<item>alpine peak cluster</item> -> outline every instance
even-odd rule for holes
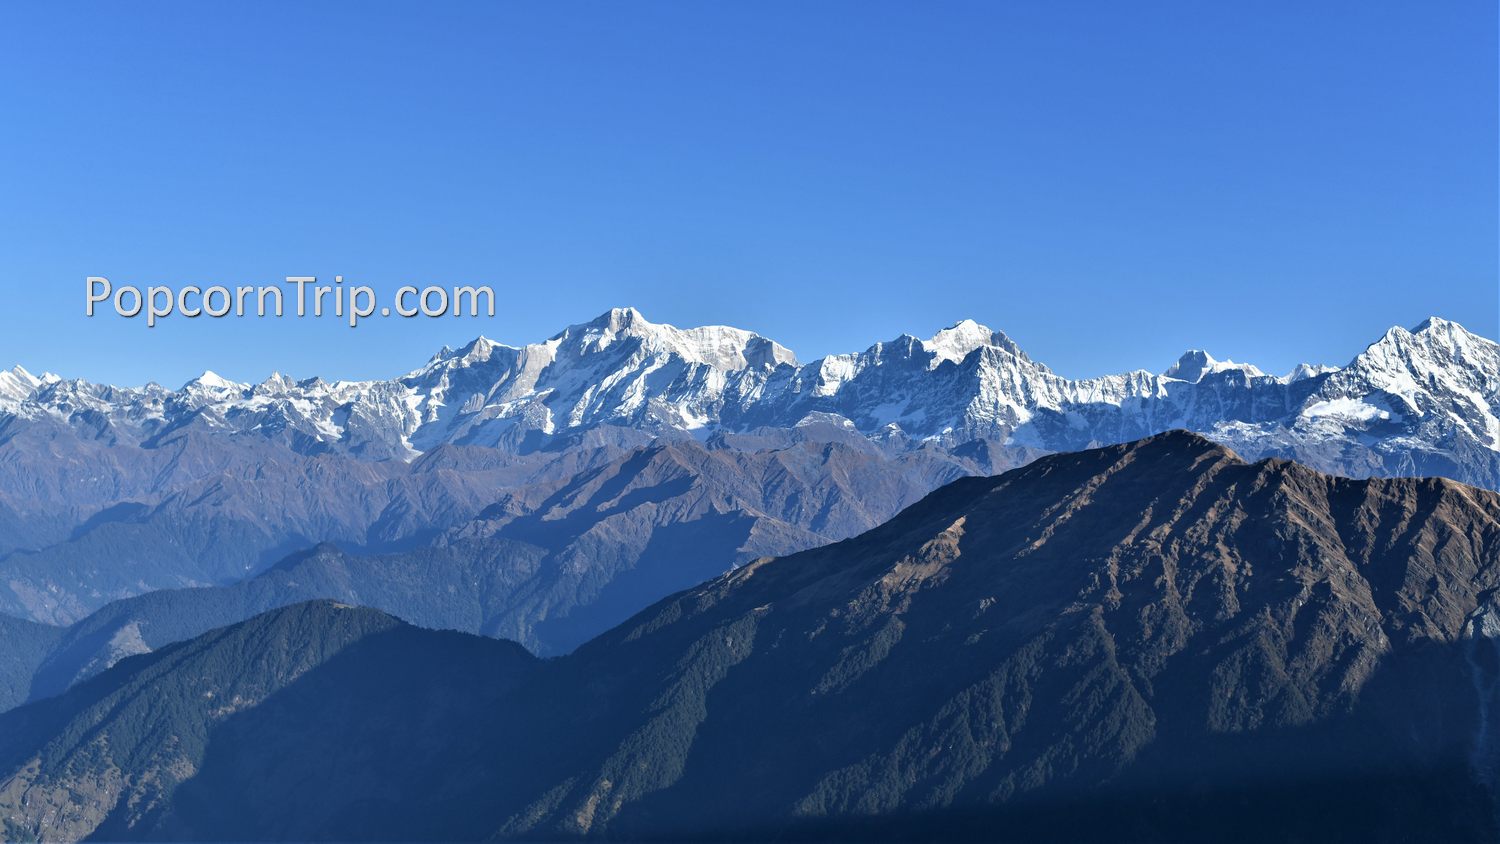
[[[149,446],[167,434],[185,429],[280,438],[303,453],[342,452],[372,459],[408,459],[446,443],[524,451],[588,431],[697,437],[827,421],[901,449],[982,441],[1003,447],[1061,451],[1135,439],[1175,427],[1197,431],[1248,454],[1296,457],[1323,469],[1354,475],[1437,473],[1488,486],[1500,486],[1500,347],[1450,321],[1432,317],[1411,330],[1395,327],[1341,368],[1304,364],[1282,377],[1192,349],[1161,375],[1140,371],[1083,379],[1066,379],[1028,356],[1007,335],[966,319],[924,340],[906,334],[857,353],[833,355],[803,364],[785,347],[750,331],[720,325],[684,329],[651,322],[634,308],[617,308],[541,342],[517,347],[480,337],[457,350],[445,348],[419,369],[386,381],[295,380],[278,374],[258,384],[236,383],[208,371],[175,391],[155,384],[132,388],[32,375],[19,368],[0,374],[0,414],[68,427],[80,435]]]

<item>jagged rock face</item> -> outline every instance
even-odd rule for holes
[[[415,641],[392,669],[306,667],[305,693],[268,697],[219,724],[188,678],[238,676],[176,659],[231,666],[260,652],[236,643],[271,641],[273,652],[324,654],[314,614],[296,637],[236,631],[287,626],[259,620],[151,656],[130,658],[51,703],[0,716],[0,808],[30,832],[45,801],[73,789],[69,834],[123,839],[560,838],[765,840],[972,837],[983,840],[1491,840],[1496,835],[1490,731],[1500,555],[1500,496],[1443,480],[1344,480],[1276,459],[1251,464],[1201,437],[1175,432],[1128,445],[1046,458],[998,477],[960,479],[862,536],[788,557],[760,560],[665,600],[564,658],[498,671],[507,683],[468,693],[460,679],[443,680],[442,717],[407,724],[384,719],[435,704],[405,680],[426,651]],[[151,683],[158,705],[131,718],[161,718],[208,752],[130,755],[118,695]],[[371,694],[380,671],[394,671],[378,716],[366,719],[341,688]],[[394,764],[400,795],[360,785]],[[270,657],[235,681],[252,687],[279,665],[288,657]],[[359,738],[389,733],[392,754]],[[306,748],[274,736],[306,737],[332,731]],[[167,757],[194,778],[165,775]]]

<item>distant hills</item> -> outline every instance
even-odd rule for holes
[[[646,446],[552,483],[495,495],[501,499],[476,517],[416,547],[355,555],[328,542],[290,555],[253,576],[221,586],[156,590],[112,601],[64,629],[15,622],[32,636],[11,638],[17,658],[0,664],[0,711],[31,698],[49,696],[131,654],[151,650],[289,603],[324,597],[381,608],[419,625],[511,638],[545,655],[566,651],[662,597],[758,557],[821,544],[873,526],[941,483],[977,469],[946,454],[915,453],[892,458],[859,443],[801,441],[766,450],[708,449],[690,440]],[[176,517],[162,516],[161,525],[170,529]],[[150,559],[150,546],[135,550]]]
[[[413,629],[381,613],[324,602],[295,605],[124,661],[53,699],[0,715],[0,808],[9,838],[233,840],[881,839],[1148,840],[1492,840],[1496,835],[1492,718],[1500,626],[1500,495],[1440,479],[1338,479],[1281,459],[1247,462],[1221,445],[1182,431],[1127,444],[1043,458],[995,477],[958,479],[859,537],[785,557],[757,560],[658,602],[563,658],[542,662],[507,642]]]

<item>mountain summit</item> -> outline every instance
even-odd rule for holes
[[[1195,383],[1199,382],[1207,375],[1230,371],[1240,372],[1251,378],[1265,376],[1261,370],[1250,364],[1241,364],[1230,361],[1218,361],[1202,350],[1190,350],[1162,375],[1166,377]],[[1308,365],[1303,364],[1295,371],[1300,371]]]

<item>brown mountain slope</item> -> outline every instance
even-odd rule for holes
[[[749,566],[665,602],[590,644],[562,667],[552,695],[581,702],[552,744],[565,750],[551,789],[534,795],[502,828],[509,835],[643,835],[848,829],[890,833],[900,825],[860,826],[865,818],[918,818],[917,838],[940,822],[993,838],[988,819],[1005,816],[1028,836],[1088,837],[1106,828],[1156,838],[1207,834],[1198,823],[1232,814],[1245,830],[1265,835],[1269,818],[1318,833],[1396,828],[1456,836],[1493,833],[1485,800],[1468,769],[1485,701],[1475,692],[1468,632],[1496,585],[1500,545],[1500,502],[1494,494],[1438,480],[1344,481],[1280,460],[1252,464],[1193,434],[1169,433],[1128,445],[1048,458],[996,478],[959,480],[873,531],[843,543]],[[1087,811],[1121,802],[1132,809],[1100,827]]]

